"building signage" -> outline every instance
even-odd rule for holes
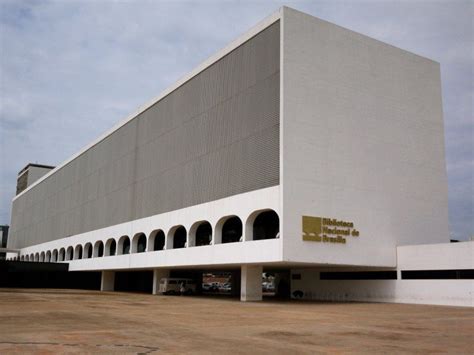
[[[304,216],[302,218],[302,236],[304,241],[309,241],[329,243],[338,243],[345,244],[348,237],[359,237],[359,231],[354,227],[354,223],[332,218]]]

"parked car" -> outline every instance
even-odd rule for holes
[[[273,283],[269,282],[266,282],[262,284],[262,288],[264,292],[273,292],[275,291],[275,287]]]
[[[196,283],[193,279],[179,278],[162,278],[160,281],[159,292],[166,295],[171,294],[177,295],[182,294],[188,295],[196,293]]]
[[[218,292],[220,287],[220,284],[217,282],[213,282],[211,283],[203,283],[202,288],[203,291],[212,292]]]
[[[231,290],[231,284],[227,282],[228,283],[224,283],[220,285],[220,288],[219,288],[221,292],[230,292]]]
[[[212,284],[208,283],[203,283],[202,286],[202,290],[205,291],[210,291],[210,290],[212,286]]]

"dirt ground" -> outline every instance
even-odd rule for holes
[[[43,354],[64,353],[209,353],[232,354],[355,353],[439,353],[474,354],[474,309],[455,307],[391,304],[346,303],[283,302],[269,301],[250,303],[242,303],[235,299],[194,297],[155,296],[144,294],[120,293],[103,293],[92,291],[28,289],[0,289],[0,354],[39,353]]]

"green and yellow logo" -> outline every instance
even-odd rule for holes
[[[302,237],[304,241],[324,242],[345,244],[347,236],[358,237],[360,232],[354,228],[354,223],[332,218],[306,216],[302,216]]]

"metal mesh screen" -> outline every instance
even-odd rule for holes
[[[279,184],[279,51],[280,31],[278,21],[209,67],[36,186],[14,201],[12,214],[11,247],[22,247],[65,237],[116,224]]]

